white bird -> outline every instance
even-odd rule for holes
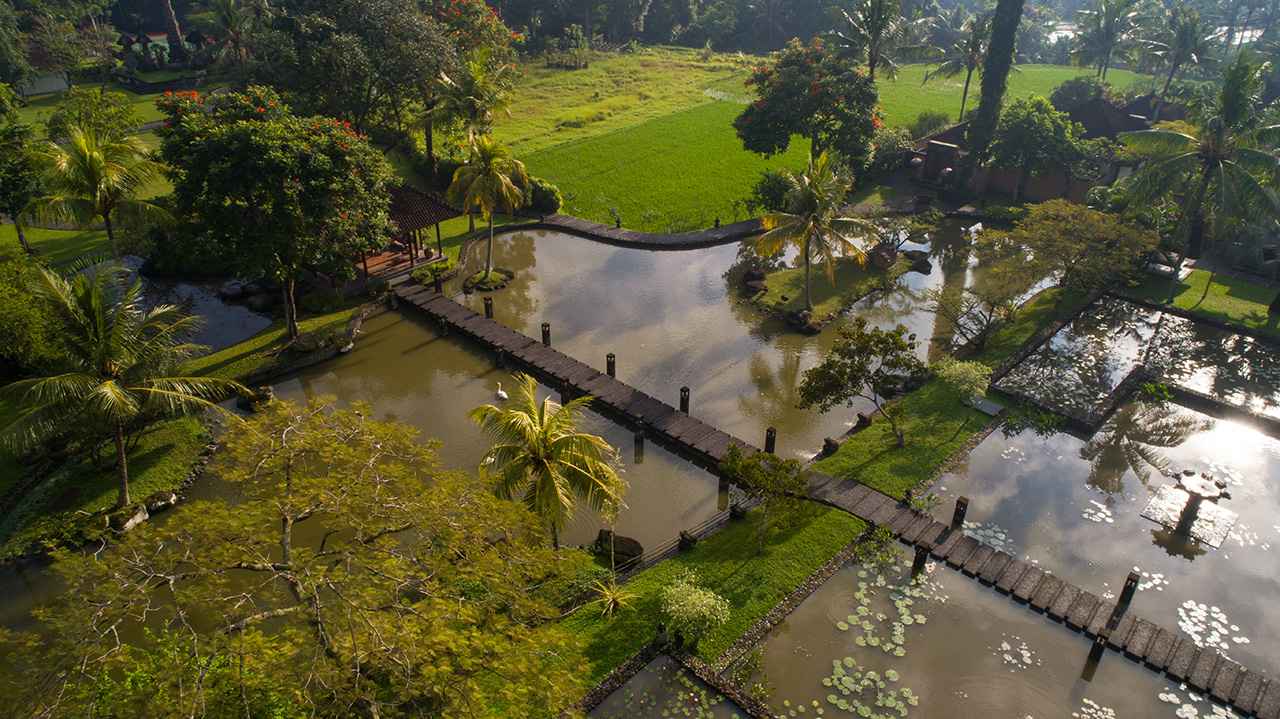
[[[508,394],[503,390],[500,381],[497,384],[497,389],[495,395],[497,400],[506,402],[509,398]]]

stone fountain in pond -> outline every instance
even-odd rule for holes
[[[1214,479],[1209,473],[1197,474],[1189,469],[1171,476],[1177,480],[1177,486],[1167,485],[1160,487],[1142,513],[1143,517],[1162,525],[1178,536],[1188,537],[1213,548],[1219,548],[1229,535],[1238,518],[1237,513],[1219,505],[1218,500],[1231,498],[1224,481]]]

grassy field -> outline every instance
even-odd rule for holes
[[[1280,338],[1280,317],[1270,316],[1269,307],[1279,291],[1274,287],[1268,287],[1230,276],[1214,275],[1207,271],[1196,269],[1185,280],[1177,282],[1173,289],[1173,306],[1210,318],[1240,325]],[[1137,287],[1127,291],[1134,297],[1163,305],[1170,297],[1170,280],[1153,277]]]
[[[763,552],[759,552],[754,521],[737,521],[685,553],[643,571],[626,584],[628,590],[637,594],[630,607],[604,619],[597,607],[588,604],[555,626],[573,635],[589,668],[585,684],[592,685],[656,636],[660,590],[680,572],[690,568],[698,573],[704,585],[727,599],[732,609],[729,621],[699,643],[696,654],[712,662],[742,634],[804,580],[865,530],[865,523],[843,512],[820,505],[802,504],[789,511],[767,539]]]
[[[139,123],[144,124],[162,119],[162,115],[155,106],[155,100],[160,94],[140,94],[113,83],[107,86],[107,91],[120,92],[126,96]],[[52,93],[28,98],[28,104],[19,110],[20,119],[26,123],[43,126],[60,101],[63,93]],[[89,87],[97,87],[96,84]]]
[[[717,216],[727,222],[740,216],[737,202],[746,198],[762,169],[804,166],[808,143],[798,139],[786,154],[766,159],[744,151],[731,124],[750,97],[744,83],[751,65],[760,59],[718,55],[705,62],[693,51],[661,48],[636,53],[603,56],[587,70],[569,71],[530,66],[513,99],[510,115],[499,118],[494,131],[534,173],[557,183],[566,197],[565,212],[611,224],[615,210],[626,227],[651,231],[676,231],[710,226]],[[880,80],[880,103],[888,125],[906,126],[925,110],[959,113],[961,80],[921,81],[929,66],[905,66],[895,80]],[[1010,77],[1008,98],[1047,95],[1062,81],[1089,73],[1084,68],[1027,64]],[[1115,70],[1112,83],[1122,88],[1140,79],[1136,74]],[[873,190],[858,201],[884,202]],[[971,88],[970,104],[976,103],[976,88]]]
[[[24,228],[24,234],[28,242],[41,260],[53,266],[64,266],[86,255],[107,255],[110,251],[105,230],[52,230],[37,228]],[[15,228],[12,224],[0,224],[0,258],[20,251]]]
[[[959,399],[935,380],[898,401],[907,445],[899,449],[887,422],[876,414],[872,425],[843,442],[838,452],[814,465],[815,469],[838,477],[859,481],[891,496],[903,498],[907,489],[933,478],[941,464],[972,439],[988,423],[985,415],[961,403]],[[1013,321],[996,332],[983,352],[973,358],[993,368],[1017,350],[1042,327],[1079,309],[1081,297],[1064,295],[1058,290],[1052,289],[1041,293],[1026,304]]]

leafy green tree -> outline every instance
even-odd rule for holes
[[[484,463],[490,466],[496,481],[494,492],[501,499],[519,499],[549,527],[555,549],[559,549],[559,535],[573,514],[579,500],[598,511],[615,502],[621,492],[621,483],[615,468],[616,452],[603,438],[579,431],[580,414],[590,402],[590,397],[578,398],[562,406],[547,398],[538,402],[536,380],[526,375],[518,375],[513,407],[504,408],[486,404],[473,410],[470,416],[496,443],[485,456]]]
[[[183,32],[173,5],[172,0],[160,0],[159,4],[165,21],[166,37],[168,48],[168,60],[173,63],[186,63],[189,59],[189,53],[186,49]]]
[[[807,487],[807,480],[803,474],[803,467],[799,461],[792,459],[785,459],[771,453],[757,452],[747,455],[734,444],[720,464],[721,475],[741,488],[749,497],[760,501],[757,528],[757,553],[763,553],[767,536],[775,517],[786,507],[799,500],[804,494]]]
[[[952,78],[964,73],[965,78],[960,109],[958,117],[960,121],[964,120],[971,79],[976,71],[981,79],[981,70],[987,53],[989,34],[989,18],[982,16],[972,16],[964,24],[964,34],[946,53],[939,61],[935,68],[924,75],[923,84],[937,77]]]
[[[839,337],[818,365],[806,371],[800,390],[803,407],[818,407],[823,413],[841,404],[851,407],[868,402],[889,424],[896,438],[898,447],[905,447],[905,435],[900,423],[900,410],[886,399],[898,390],[904,378],[920,371],[923,365],[916,355],[916,340],[907,336],[907,329],[901,325],[889,331],[869,326],[864,317],[857,317],[840,330]]]
[[[1096,66],[1098,77],[1105,81],[1108,72],[1117,56],[1127,51],[1134,40],[1139,21],[1138,0],[1093,0],[1092,6],[1077,13],[1080,30],[1073,56],[1079,64]]]
[[[40,267],[35,260],[23,255],[14,255],[0,259],[0,377],[24,377],[54,365],[62,351],[56,318],[50,308],[40,303],[32,303],[28,288],[39,281]]]
[[[728,621],[731,614],[731,608],[727,600],[703,586],[699,576],[694,569],[686,569],[673,578],[660,592],[660,613],[666,627],[675,634],[678,644],[690,648],[695,647],[701,639]]]
[[[242,272],[257,276],[267,275],[281,283],[290,339],[299,337],[295,296],[297,283],[308,270],[339,278],[354,277],[356,260],[365,252],[380,250],[390,239],[388,184],[393,174],[384,156],[346,122],[320,117],[299,117],[269,88],[252,86],[246,91],[206,100],[193,93],[179,93],[161,103],[169,119],[162,132],[162,154],[171,169],[177,212],[201,225],[210,243],[223,249]]]
[[[756,241],[757,253],[766,256],[776,255],[789,245],[799,250],[805,273],[805,302],[807,310],[812,311],[811,266],[814,259],[821,259],[830,282],[835,283],[835,264],[837,255],[851,257],[859,262],[865,262],[865,251],[855,233],[866,236],[873,231],[873,224],[863,219],[841,216],[851,186],[838,175],[830,155],[825,153],[816,157],[811,156],[807,172],[787,174],[790,187],[786,197],[786,211],[766,214],[762,219],[764,233]]]
[[[977,165],[985,161],[997,127],[1007,83],[1007,78],[1013,63],[1016,37],[1022,15],[1025,0],[998,0],[992,19],[990,41],[982,73],[981,93],[979,106],[969,126],[966,139],[969,153],[957,178],[962,185],[970,180]]]
[[[467,162],[456,170],[447,194],[449,201],[469,213],[477,210],[489,226],[484,274],[487,279],[493,271],[494,214],[503,211],[511,212],[523,206],[525,201],[524,188],[530,183],[523,163],[513,158],[508,148],[488,136],[479,136],[471,145],[471,152]]]
[[[1021,265],[1025,274],[1035,277],[1057,277],[1059,286],[1086,292],[1105,288],[1136,268],[1147,253],[1156,248],[1158,239],[1154,232],[1128,223],[1120,216],[1095,210],[1066,200],[1058,199],[1032,206],[1027,215],[1009,233],[994,233],[991,242],[1004,245],[1003,254],[1023,258]]]
[[[441,74],[440,102],[436,112],[440,117],[460,122],[465,130],[468,142],[474,142],[479,135],[486,135],[491,131],[494,118],[498,113],[504,111],[514,84],[515,67],[509,63],[497,61],[486,50],[472,52],[453,76],[446,73]]]
[[[94,133],[100,140],[119,140],[129,135],[141,124],[128,98],[124,93],[83,86],[74,86],[68,90],[46,122],[47,138],[56,141],[71,137],[72,127]]]
[[[161,173],[161,166],[150,158],[150,152],[137,137],[103,138],[94,131],[71,126],[66,139],[59,143],[51,141],[36,149],[37,160],[43,167],[43,194],[32,201],[27,211],[42,219],[74,222],[83,227],[100,220],[104,223],[113,255],[119,257],[115,224],[136,225],[168,218],[168,213],[156,204],[136,198],[142,189]]]
[[[256,29],[257,16],[246,0],[212,0],[209,5],[212,25],[211,30],[217,40],[219,56],[223,59],[234,63],[241,72],[245,72],[250,53],[250,37]]]
[[[3,2],[0,6],[0,82],[21,89],[26,87],[34,72],[27,55],[23,34],[20,28],[20,17],[11,3]]]
[[[975,361],[959,361],[949,356],[932,364],[930,369],[938,380],[963,402],[984,396],[990,383],[992,369],[983,363]]]
[[[1021,202],[1028,181],[1035,175],[1070,166],[1082,155],[1081,138],[1084,129],[1066,114],[1057,110],[1043,96],[1015,100],[1002,114],[991,149],[991,163],[995,166],[1020,170],[1020,174],[1014,197],[1015,203]]]
[[[25,253],[32,254],[32,249],[26,238],[22,213],[40,192],[40,167],[32,151],[34,133],[29,126],[15,121],[0,120],[0,214],[6,215],[14,224],[18,242]]]
[[[811,153],[816,156],[826,151],[837,153],[850,167],[861,168],[868,159],[873,131],[881,124],[876,107],[878,96],[874,81],[858,69],[854,61],[833,51],[818,37],[806,45],[792,39],[771,64],[757,67],[748,81],[758,98],[734,120],[735,130],[747,150],[769,156],[786,151],[795,135],[810,139]]]
[[[919,37],[935,19],[931,17],[909,18],[903,16],[900,0],[858,0],[850,10],[838,8],[844,27],[831,33],[835,43],[843,52],[866,60],[869,78],[874,82],[877,70],[882,68],[890,78],[896,77],[899,55],[913,49],[920,51]]]
[[[11,450],[26,451],[66,432],[69,428],[86,424],[102,429],[114,439],[119,489],[116,508],[130,505],[126,434],[163,418],[184,415],[210,408],[233,391],[245,391],[237,382],[216,378],[179,375],[180,363],[204,348],[184,341],[199,325],[200,319],[167,304],[146,310],[140,280],[126,285],[122,269],[104,265],[66,279],[42,267],[37,284],[29,288],[33,298],[55,316],[64,354],[51,372],[34,378],[17,381],[0,390],[0,395],[20,408],[17,416],[0,433],[0,438]]]
[[[1208,213],[1220,220],[1259,221],[1280,219],[1280,207],[1271,188],[1280,172],[1273,150],[1280,142],[1280,125],[1260,126],[1262,69],[1240,54],[1227,68],[1219,91],[1194,127],[1187,126],[1184,131],[1162,128],[1123,134],[1121,140],[1144,160],[1129,186],[1132,202],[1152,202],[1172,191],[1185,190],[1181,223],[1186,229],[1186,255],[1196,259],[1204,253]]]
[[[1152,119],[1153,123],[1158,121],[1162,107],[1168,96],[1170,88],[1179,73],[1189,67],[1198,67],[1210,64],[1214,47],[1214,29],[1205,22],[1194,8],[1179,4],[1162,10],[1152,36],[1140,40],[1145,52],[1168,67]]]
[[[325,404],[297,405],[276,401],[226,433],[213,467],[244,501],[192,500],[178,521],[148,525],[118,537],[101,553],[58,552],[54,566],[66,588],[40,614],[39,636],[0,637],[0,700],[9,716],[435,717],[473,716],[479,707],[517,707],[520,715],[551,716],[581,695],[584,672],[565,633],[549,623],[560,616],[541,586],[574,578],[572,563],[552,553],[536,518],[517,504],[498,499],[472,477],[442,469],[433,446],[404,424],[376,421],[368,405],[339,410]]]
[[[1097,99],[1104,99],[1114,102],[1116,99],[1112,93],[1111,86],[1095,77],[1085,76],[1080,76],[1065,81],[1058,85],[1049,96],[1050,103],[1059,111],[1068,113],[1084,105]]]

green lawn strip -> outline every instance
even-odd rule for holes
[[[896,498],[903,498],[908,489],[933,479],[941,465],[986,426],[989,417],[963,404],[938,381],[930,381],[922,387],[898,400],[906,442],[904,447],[896,447],[896,438],[883,417],[875,416],[870,426],[846,439],[835,454],[816,463],[814,469],[841,478],[855,480]],[[1079,309],[1083,298],[1052,289],[1040,293],[1025,304],[1014,320],[998,330],[975,360],[994,367],[1019,349],[1041,329]]]
[[[203,375],[234,379],[242,379],[270,369],[278,360],[280,351],[287,343],[287,331],[282,319],[251,338],[232,346],[193,360],[187,364],[187,371],[195,375]],[[298,325],[303,333],[343,329],[350,318],[353,309],[365,300],[358,300],[339,310],[301,320]]]
[[[619,213],[624,228],[660,232],[705,229],[719,217],[725,223],[745,218],[745,211],[735,203],[745,199],[762,171],[771,168],[800,168],[806,162],[808,143],[797,139],[786,153],[767,159],[743,149],[731,124],[742,107],[728,102],[711,102],[593,138],[563,144],[523,157],[530,172],[558,184],[566,200],[561,212],[612,225],[612,209]]]
[[[709,87],[729,87],[737,95],[745,95],[743,87],[752,58],[718,54],[704,61],[699,50],[650,47],[634,53],[596,53],[588,68],[576,70],[548,68],[539,60],[523,66],[523,78],[513,96],[509,113],[498,118],[494,131],[497,138],[510,146],[518,157],[569,142],[577,141],[640,124],[711,101],[712,96],[706,92]]]
[[[111,508],[115,502],[118,486],[112,453],[104,452],[101,467],[88,460],[60,468],[12,506],[0,521],[0,560],[9,560],[48,543],[65,546],[75,546],[94,539],[105,531],[102,512]],[[197,418],[189,417],[161,423],[147,430],[131,453],[129,458],[131,499],[139,502],[156,491],[175,491],[187,476],[208,440]],[[27,469],[10,466],[22,473]]]
[[[110,250],[105,230],[54,230],[25,227],[24,235],[39,259],[54,267],[65,266],[84,256],[108,255]],[[15,227],[10,224],[0,224],[0,257],[16,254],[20,251]]]
[[[833,284],[822,265],[811,268],[811,287],[813,303],[813,318],[820,322],[844,309],[876,288],[891,282],[910,269],[911,263],[902,257],[885,273],[847,258],[837,258]],[[756,298],[756,302],[769,311],[784,314],[804,309],[804,268],[781,269],[766,276],[766,291]]]
[[[155,107],[155,100],[163,95],[160,93],[137,93],[115,83],[109,83],[106,88],[108,92],[119,92],[124,94],[132,108],[139,124],[145,124],[163,119],[161,112]],[[19,109],[19,117],[22,122],[42,127],[61,101],[63,93],[58,92],[31,97],[27,99],[27,104]],[[86,86],[97,88],[98,84],[94,83]],[[207,91],[215,86],[211,86],[202,90]]]
[[[754,521],[735,521],[686,552],[638,573],[625,586],[637,595],[630,607],[609,618],[602,617],[598,608],[589,604],[553,626],[572,634],[588,665],[587,685],[593,685],[656,636],[660,590],[680,571],[690,567],[698,572],[704,585],[727,599],[732,609],[729,621],[699,643],[696,654],[711,662],[734,643],[746,630],[865,529],[865,524],[847,513],[824,506],[805,503],[790,510],[769,537],[763,553],[758,553]]]
[[[1269,305],[1276,297],[1277,289],[1238,278],[1196,269],[1185,279],[1174,284],[1172,305],[1196,315],[1242,326],[1280,339],[1280,318],[1270,317]],[[1157,304],[1166,304],[1170,294],[1170,279],[1151,277],[1136,287],[1122,290],[1122,294]]]

